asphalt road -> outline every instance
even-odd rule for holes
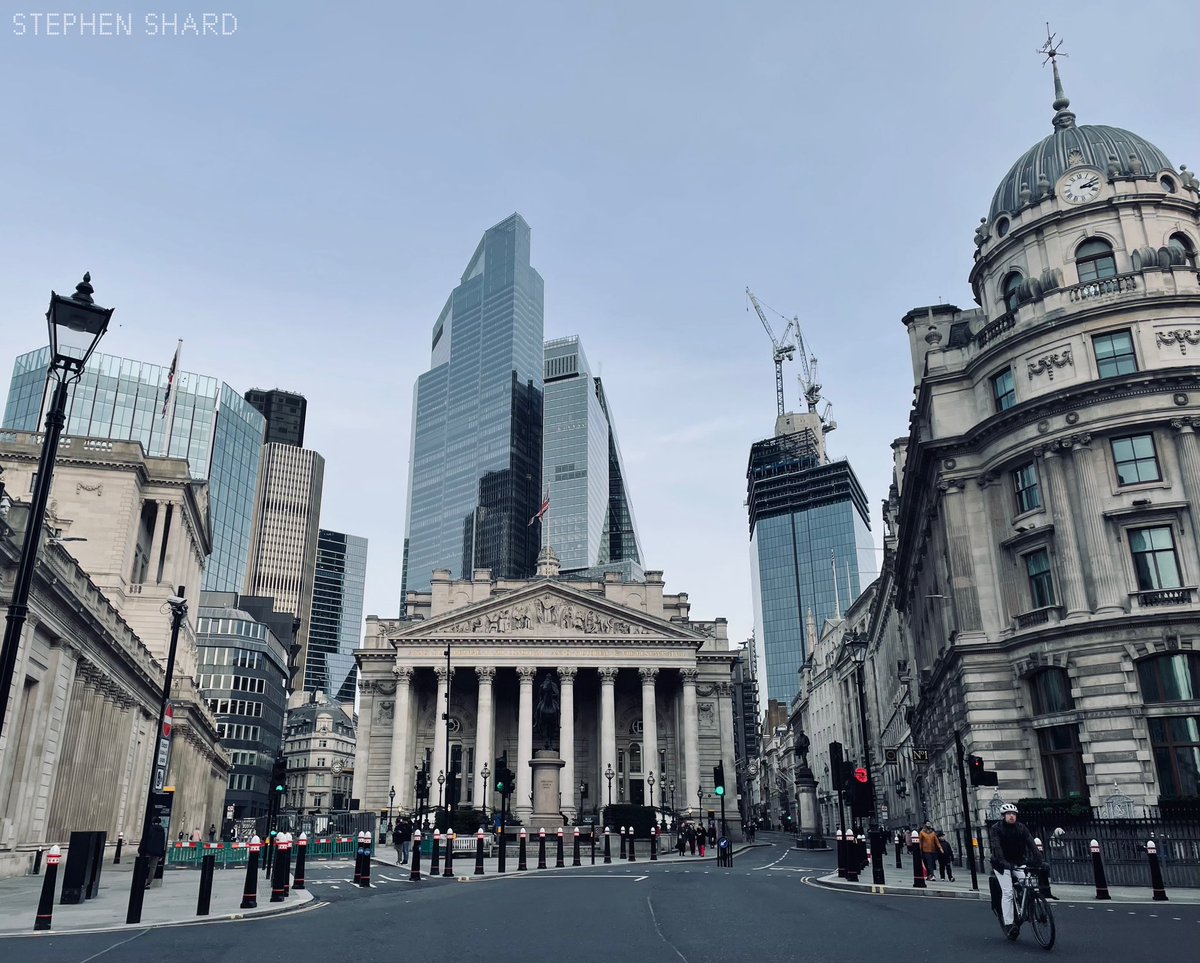
[[[175,963],[262,963],[342,960],[387,963],[410,959],[430,963],[473,961],[691,963],[785,960],[838,963],[861,960],[897,962],[955,959],[984,963],[1046,957],[1027,932],[1015,946],[1004,939],[985,901],[861,895],[818,888],[807,881],[829,870],[830,856],[789,850],[781,837],[778,844],[740,854],[732,870],[718,869],[712,860],[677,863],[627,863],[461,882],[440,879],[410,884],[401,873],[375,867],[376,886],[367,891],[350,885],[349,865],[326,864],[308,877],[320,901],[310,910],[276,918],[120,933],[0,941],[0,956],[25,963],[76,963],[165,960]],[[1052,952],[1057,960],[1138,959],[1187,960],[1200,938],[1200,907],[1168,904],[1095,905],[1058,903],[1059,942]]]

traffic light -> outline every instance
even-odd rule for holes
[[[281,798],[286,791],[287,773],[287,761],[285,756],[280,754],[275,757],[272,768],[271,783],[274,792]]]
[[[971,786],[998,786],[998,774],[987,770],[983,757],[976,755],[969,755],[967,759]]]
[[[714,790],[714,794],[719,797],[725,796],[725,779],[723,761],[713,768]]]
[[[495,791],[504,796],[510,796],[514,789],[515,775],[508,767],[506,755],[496,758],[495,765]]]
[[[861,818],[873,815],[874,811],[874,797],[873,786],[868,768],[861,767],[851,770],[850,799],[852,816]]]
[[[428,787],[427,774],[424,768],[417,768],[416,781],[416,795],[418,799],[422,799],[426,796]]]

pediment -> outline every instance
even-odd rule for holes
[[[699,645],[706,639],[705,635],[677,623],[657,618],[639,610],[624,606],[602,597],[547,580],[535,583],[516,591],[459,608],[432,619],[416,623],[393,623],[400,631],[386,633],[389,637],[398,640],[413,640],[422,638],[529,639],[669,639]]]

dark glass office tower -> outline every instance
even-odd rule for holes
[[[431,369],[419,377],[415,391],[403,592],[429,589],[432,571],[447,568],[454,577],[469,576],[474,568],[488,568],[496,578],[530,577],[536,570],[541,525],[528,523],[539,508],[541,492],[543,400],[543,280],[530,265],[530,227],[517,213],[486,231],[433,328]]]
[[[363,607],[368,542],[366,538],[320,529],[319,533],[309,635],[303,684],[306,691],[325,693],[334,701],[353,705],[356,689],[356,674],[353,652],[359,646],[363,627]]]
[[[266,431],[264,444],[277,443],[303,447],[307,400],[302,395],[277,389],[250,389],[245,394],[245,400],[256,408],[266,419]]]
[[[755,608],[756,638],[763,649],[766,672],[766,693],[759,693],[764,706],[768,698],[788,706],[798,691],[798,671],[809,651],[806,624],[811,609],[819,633],[826,620],[837,617],[873,578],[874,562],[867,499],[847,460],[828,461],[817,416],[785,416],[797,430],[755,443],[751,449],[747,478],[752,577]]]
[[[626,488],[619,446],[600,378],[593,376],[577,335],[545,342],[545,375],[543,485],[550,495],[549,543],[558,556],[563,576],[596,577],[607,571],[618,571],[629,581],[643,579],[641,551],[631,505]]]

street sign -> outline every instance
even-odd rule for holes
[[[925,747],[913,747],[912,752],[912,759],[914,763],[923,764],[927,764],[929,761],[929,750]]]
[[[167,738],[160,738],[159,743],[158,755],[156,762],[157,766],[164,769],[167,767],[170,745],[170,740]]]
[[[234,805],[231,804],[226,806],[226,819],[232,820],[234,817]]]
[[[886,804],[881,804],[880,809],[880,820],[886,821],[889,817],[889,813],[888,808]]]
[[[161,736],[165,739],[169,738],[172,730],[173,722],[173,708],[172,704],[168,702],[165,707]]]
[[[885,759],[885,763],[898,763],[899,753],[898,748],[885,748],[884,755]]]

